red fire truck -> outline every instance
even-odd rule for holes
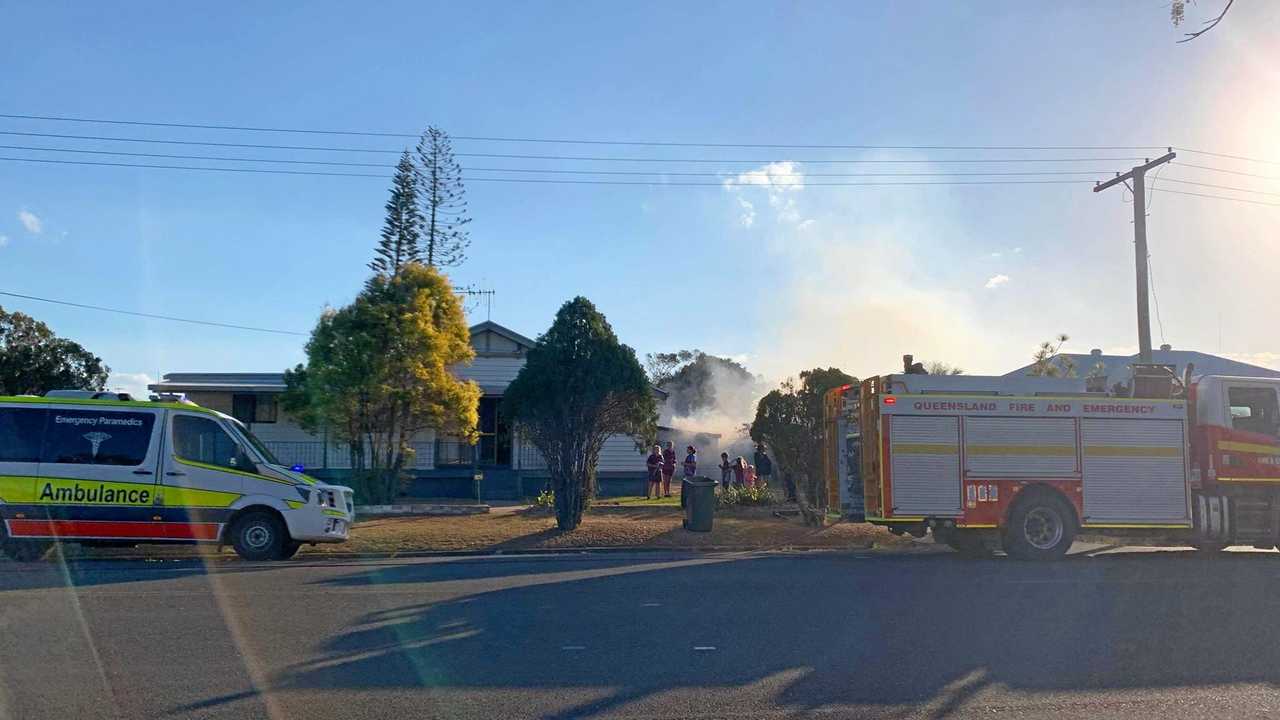
[[[1216,552],[1232,544],[1276,548],[1280,535],[1280,380],[1223,376],[1173,377],[1171,368],[1143,367],[1129,384],[1105,393],[1083,379],[896,374],[870,378],[849,394],[848,401],[856,403],[861,449],[860,468],[867,521],[919,537],[928,533],[964,554],[984,555],[1000,550],[1018,559],[1061,558],[1078,534],[1138,535]]]

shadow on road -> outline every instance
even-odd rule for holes
[[[270,679],[272,689],[492,688],[612,688],[610,696],[565,710],[558,717],[593,716],[674,688],[737,688],[775,677],[791,678],[770,696],[780,707],[799,711],[834,705],[925,704],[941,716],[990,685],[1037,692],[1209,685],[1280,680],[1280,637],[1273,620],[1280,616],[1280,563],[1274,555],[1238,554],[1209,559],[1186,552],[1081,557],[1044,565],[1001,560],[970,562],[948,555],[881,558],[756,556],[713,564],[591,565],[584,576],[558,581],[561,563],[498,567],[482,564],[377,569],[340,578],[335,584],[419,583],[548,574],[520,586],[369,612],[358,625],[326,642],[321,658],[287,668]]]
[[[237,574],[266,571],[272,569],[270,565],[241,563],[202,559],[160,560],[63,561],[56,558],[47,561],[27,563],[18,563],[0,559],[0,595],[6,591],[95,586],[173,580],[179,578],[215,574]]]

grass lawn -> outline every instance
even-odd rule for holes
[[[716,517],[712,533],[695,533],[684,530],[678,507],[633,502],[601,507],[587,513],[581,526],[568,534],[557,530],[553,514],[507,511],[475,516],[414,518],[377,518],[357,522],[348,544],[305,548],[302,552],[319,554],[339,552],[402,552],[424,550],[471,550],[478,551],[613,547],[689,549],[723,547],[763,549],[803,548],[848,549],[910,547],[916,544],[869,524],[841,523],[822,528],[805,526],[798,518],[775,518],[765,509],[721,511]]]
[[[657,497],[647,498],[643,496],[630,496],[610,498],[602,498],[593,502],[594,507],[631,507],[640,506],[673,507],[679,508],[681,499],[679,492],[674,492],[671,497]]]
[[[718,510],[711,533],[696,533],[683,530],[678,496],[645,502],[643,498],[618,498],[598,502],[585,516],[580,528],[566,534],[558,531],[553,513],[522,507],[497,507],[487,514],[460,516],[414,517],[373,517],[357,520],[348,543],[303,547],[299,556],[323,557],[352,553],[397,553],[431,551],[490,551],[587,548],[710,549],[921,549],[921,544],[889,534],[885,529],[862,523],[838,523],[823,527],[805,526],[799,517],[773,517],[771,508],[733,508]],[[83,549],[73,544],[64,547],[65,557],[131,557],[178,558],[217,553],[213,546],[140,546],[136,548]],[[224,547],[222,555],[230,557],[233,551]]]

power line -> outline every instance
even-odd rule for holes
[[[176,170],[219,172],[316,176],[359,177],[387,179],[385,174],[286,170],[282,169],[252,168],[237,168],[148,164],[98,161],[62,160],[43,158],[28,158],[0,157],[0,161],[66,165],[161,169]]]
[[[766,163],[791,162],[812,164],[959,163],[1058,163],[1085,162],[1125,162],[1140,159],[1132,157],[1038,158],[993,158],[854,159],[808,159],[786,158],[741,159],[691,158],[665,158],[482,153],[454,153],[458,157],[574,161],[672,163],[741,163],[757,165]],[[0,130],[0,135],[98,141],[193,146],[359,153],[402,154],[402,150],[374,148],[362,148],[198,141],[11,131]]]
[[[1175,147],[1174,149],[1181,152],[1186,152],[1215,157],[1229,159],[1280,166],[1280,161],[1256,158],[1238,155],[1214,152],[1180,147]]]
[[[1269,196],[1280,197],[1280,192],[1263,191],[1216,184],[1199,182],[1172,178],[1165,178],[1164,181],[1202,187],[1264,195]]]
[[[0,161],[68,165],[240,173],[379,178],[386,179],[383,174],[293,170],[258,168],[235,168],[200,166],[170,165],[79,160],[62,160],[43,158],[0,157]],[[795,182],[794,186],[813,187],[887,186],[902,185],[1017,185],[1040,184],[1082,184],[1094,182],[1086,179],[1076,180],[999,179],[993,180],[887,181],[861,182]],[[483,182],[541,184],[604,185],[638,185],[664,187],[726,187],[724,182],[664,182],[656,180],[623,181],[619,180],[575,180],[569,179],[472,177],[466,182]],[[738,187],[752,187],[752,184],[743,183]]]
[[[233,157],[210,155],[196,155],[95,150],[0,144],[0,149],[149,158],[199,160],[231,162],[277,163],[348,167],[369,167],[391,169],[395,166],[384,163],[378,163]],[[1037,170],[1033,171],[985,171],[857,173],[804,173],[805,177],[863,177],[970,176],[1057,176],[1061,175],[1096,176],[1107,174],[1107,170],[1063,171]],[[511,168],[467,167],[466,172],[492,172],[546,174],[649,176],[725,177],[730,174],[736,175],[740,171],[699,172],[670,170],[643,171],[637,170],[603,170]]]
[[[302,146],[271,144],[230,143],[203,141],[192,141],[101,136],[11,131],[0,131],[0,135],[103,141],[214,147],[229,147],[263,149],[305,150],[310,151],[365,153],[401,154],[404,150],[332,147]]]
[[[1088,150],[1138,150],[1159,149],[1164,146],[1001,145],[898,145],[744,143],[614,140],[453,135],[451,139],[480,142],[598,145],[656,147],[750,148],[759,149],[847,149],[870,150],[1009,150],[1041,151]],[[404,138],[417,139],[420,134],[382,131],[330,130],[194,123],[182,123],[18,114],[0,114],[0,118],[149,127],[300,134]]]
[[[73,307],[146,318],[225,328],[294,336],[307,336],[306,333],[265,328],[163,315],[131,311],[41,297],[5,291],[0,291],[0,295],[54,304]]]
[[[1266,206],[1280,207],[1280,203],[1226,196],[1217,195],[1190,191],[1185,191],[1163,188],[1153,188],[1153,192],[1162,192],[1190,196],[1212,199],[1217,199]]]
[[[243,158],[218,156],[150,153],[43,147],[18,145],[0,145],[0,149],[99,155],[169,159],[210,160],[216,161],[272,163],[351,167],[372,167],[390,170],[395,166],[385,163],[303,160],[263,158]]]
[[[1280,180],[1280,176],[1257,174],[1234,170],[1202,165],[1185,163],[1172,160],[1170,164],[1175,164],[1184,167],[1248,177],[1271,180]]]
[[[1148,272],[1151,282],[1151,293],[1154,304],[1156,318],[1162,344],[1166,343],[1165,333],[1163,326],[1154,277],[1153,267],[1150,253],[1147,257]]]

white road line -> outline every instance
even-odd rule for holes
[[[562,651],[578,651],[585,650],[587,646],[579,645],[567,645],[561,647]]]
[[[657,607],[661,606],[661,603],[653,602],[649,602],[647,603],[642,603],[640,607]]]
[[[694,646],[693,649],[695,651],[715,651],[717,647],[713,646]]]

